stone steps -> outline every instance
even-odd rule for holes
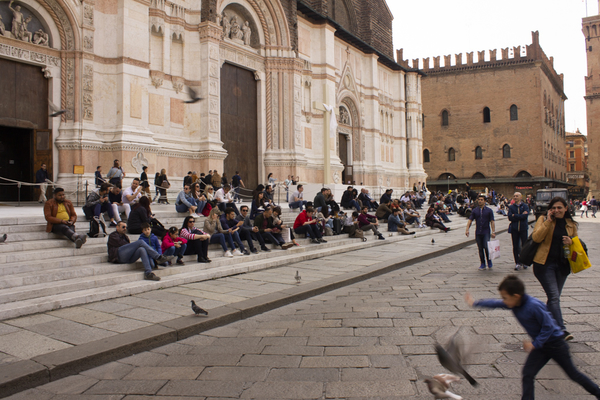
[[[186,265],[161,268],[154,272],[163,279],[157,282],[143,280],[140,263],[122,264],[100,263],[76,269],[85,275],[56,281],[28,284],[26,275],[15,277],[13,283],[18,283],[17,279],[23,279],[24,285],[0,290],[0,320],[8,319],[39,312],[134,294],[157,289],[169,287],[280,266],[389,243],[410,241],[413,237],[396,235],[392,237],[387,236],[385,241],[378,240],[371,235],[367,235],[369,240],[365,243],[359,240],[340,237],[327,237],[328,243],[319,245],[306,245],[292,248],[286,251],[274,250],[269,253],[260,253],[256,255],[227,258],[213,256],[213,262],[209,264],[197,264],[192,256],[186,256]],[[418,236],[426,236],[440,234],[437,230],[424,229],[418,231]],[[450,224],[455,228],[466,225],[466,220],[462,220]],[[1,279],[8,281],[13,277],[6,276]],[[115,271],[115,266],[121,269]]]

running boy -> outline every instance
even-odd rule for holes
[[[468,292],[465,296],[465,300],[471,307],[500,308],[511,309],[519,322],[533,340],[523,342],[523,348],[529,355],[523,368],[522,376],[523,393],[522,400],[534,399],[534,379],[537,374],[550,359],[554,359],[570,378],[581,385],[586,391],[600,399],[600,387],[593,382],[576,368],[572,361],[568,346],[563,338],[564,334],[547,310],[546,305],[536,298],[526,294],[524,283],[515,275],[509,275],[499,284],[498,289],[502,300],[488,299],[475,301]]]

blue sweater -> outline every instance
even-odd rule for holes
[[[138,240],[141,240],[145,242],[156,251],[159,253],[157,254],[162,254],[161,244],[160,243],[156,235],[152,234],[148,237],[147,237],[143,234],[141,234]]]
[[[511,222],[510,227],[510,232],[528,231],[528,219],[530,211],[528,205],[523,202],[522,201],[519,205],[515,204],[508,206],[508,218]],[[529,214],[524,214],[525,211]]]
[[[545,304],[538,299],[524,293],[520,306],[511,309],[519,322],[527,332],[532,339],[532,344],[536,349],[540,349],[547,341],[562,338],[563,334],[562,330],[557,324],[547,309]],[[490,299],[482,299],[474,303],[474,306],[489,308],[498,308],[509,309],[502,300]]]

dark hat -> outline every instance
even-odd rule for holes
[[[188,175],[193,173],[191,172],[193,171],[188,171],[187,175],[188,173]]]

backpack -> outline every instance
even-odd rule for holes
[[[167,231],[162,223],[155,218],[151,218],[149,222],[149,223],[151,227],[151,232],[160,239],[162,240],[164,237]]]
[[[340,235],[342,232],[342,228],[343,228],[341,219],[333,219],[333,234],[336,235]]]
[[[104,237],[107,235],[106,230],[106,226],[104,222],[104,221],[99,218],[94,216],[90,221],[89,232],[86,234],[91,238],[95,238]],[[102,232],[100,232],[100,229],[102,229]]]

